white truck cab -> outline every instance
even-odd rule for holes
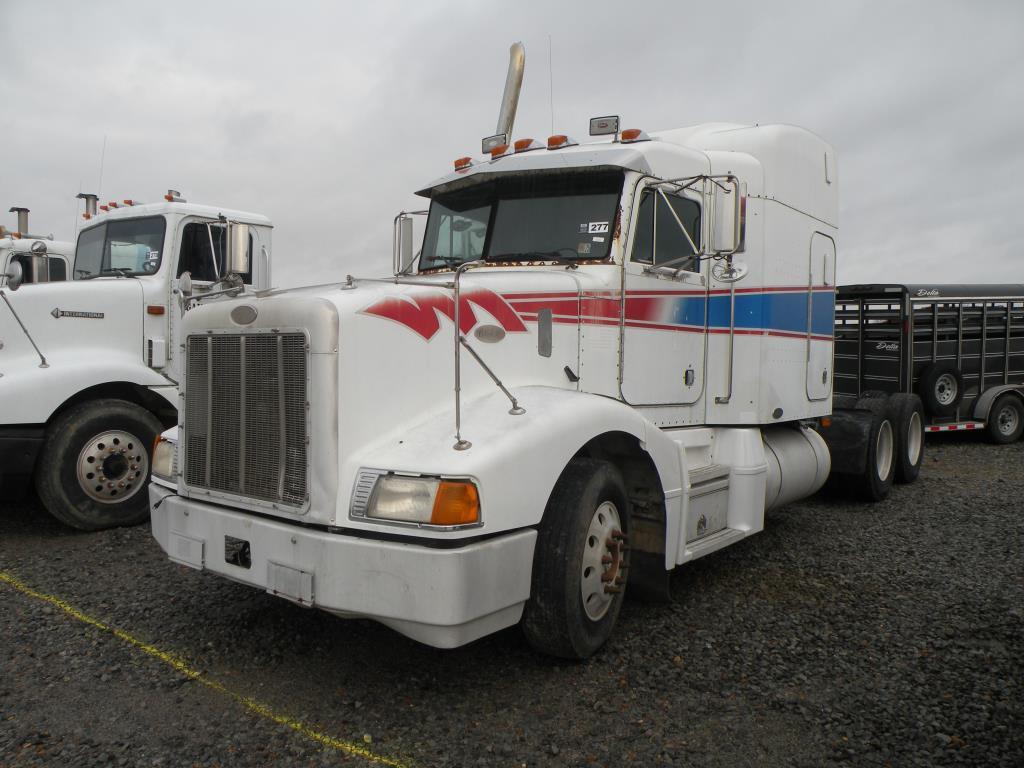
[[[31,234],[28,225],[29,208],[14,206],[9,211],[18,215],[18,229],[12,232],[0,225],[0,288],[7,282],[10,273],[17,271],[23,284],[29,284],[69,280],[75,244],[65,241],[56,241],[52,235]]]
[[[147,204],[126,201],[97,207],[95,195],[86,195],[86,212],[78,236],[70,280],[21,288],[18,274],[0,292],[0,484],[7,493],[33,478],[42,501],[53,516],[74,527],[89,529],[142,522],[149,516],[145,491],[154,436],[175,422],[182,362],[182,316],[198,302],[270,287],[271,223],[265,216],[186,202],[172,190],[162,202]],[[246,235],[244,266],[232,273],[227,244],[229,231]]]

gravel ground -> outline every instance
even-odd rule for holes
[[[456,651],[429,650],[371,622],[340,620],[168,562],[144,527],[84,535],[62,528],[31,502],[0,508],[0,570],[147,644],[177,655],[211,681],[330,736],[416,766],[692,765],[696,766],[949,765],[1024,766],[1024,443],[1002,448],[954,436],[930,442],[922,479],[874,507],[819,497],[771,514],[766,532],[674,572],[671,604],[627,602],[611,646],[585,664],[564,663],[537,656],[512,629]],[[254,713],[230,695],[190,679],[122,638],[75,619],[61,608],[0,583],[0,766],[112,765],[217,766],[371,764]]]

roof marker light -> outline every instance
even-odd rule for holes
[[[531,138],[525,138],[514,141],[514,152],[519,153],[533,150],[543,148],[543,145]]]
[[[621,131],[620,142],[625,143],[630,143],[642,141],[649,141],[650,137],[640,129],[632,128]]]
[[[553,135],[547,138],[547,149],[552,150],[558,149],[570,146],[577,146],[578,142],[574,139],[566,135]]]
[[[107,205],[111,208],[115,208],[115,209],[119,207],[118,203],[115,201],[108,201]]]
[[[494,147],[490,151],[491,159],[495,160],[510,153],[511,149],[510,144],[503,144]]]
[[[110,209],[109,206],[105,205],[100,205],[99,208],[104,211],[108,213]]]
[[[469,168],[472,164],[472,157],[465,157],[459,158],[454,161],[454,168],[456,171],[463,170]]]
[[[131,199],[125,199],[122,201],[124,205],[131,206],[133,206],[137,203]]]

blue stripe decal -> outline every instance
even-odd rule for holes
[[[807,292],[748,294],[735,294],[735,329],[753,331],[773,331],[805,335],[807,331]],[[833,331],[834,296],[833,291],[818,291],[810,294],[812,303],[811,322],[811,334],[832,337]],[[670,323],[678,325],[703,326],[705,301],[703,297],[681,297],[674,300]],[[730,295],[715,294],[708,298],[708,327],[714,329],[728,329],[730,325]]]

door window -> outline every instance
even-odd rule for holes
[[[185,272],[189,272],[193,280],[213,282],[226,274],[227,226],[194,222],[185,225],[182,234],[180,255],[176,277],[180,277]],[[245,284],[251,284],[251,265],[250,271],[241,275]],[[252,264],[253,238],[249,236],[249,263]]]
[[[700,207],[697,202],[679,195],[667,194],[663,196],[653,189],[646,189],[642,193],[638,214],[631,258],[635,262],[657,266],[671,262],[672,266],[687,271],[700,271],[697,255],[690,241],[700,249]],[[680,224],[687,230],[685,235]]]

